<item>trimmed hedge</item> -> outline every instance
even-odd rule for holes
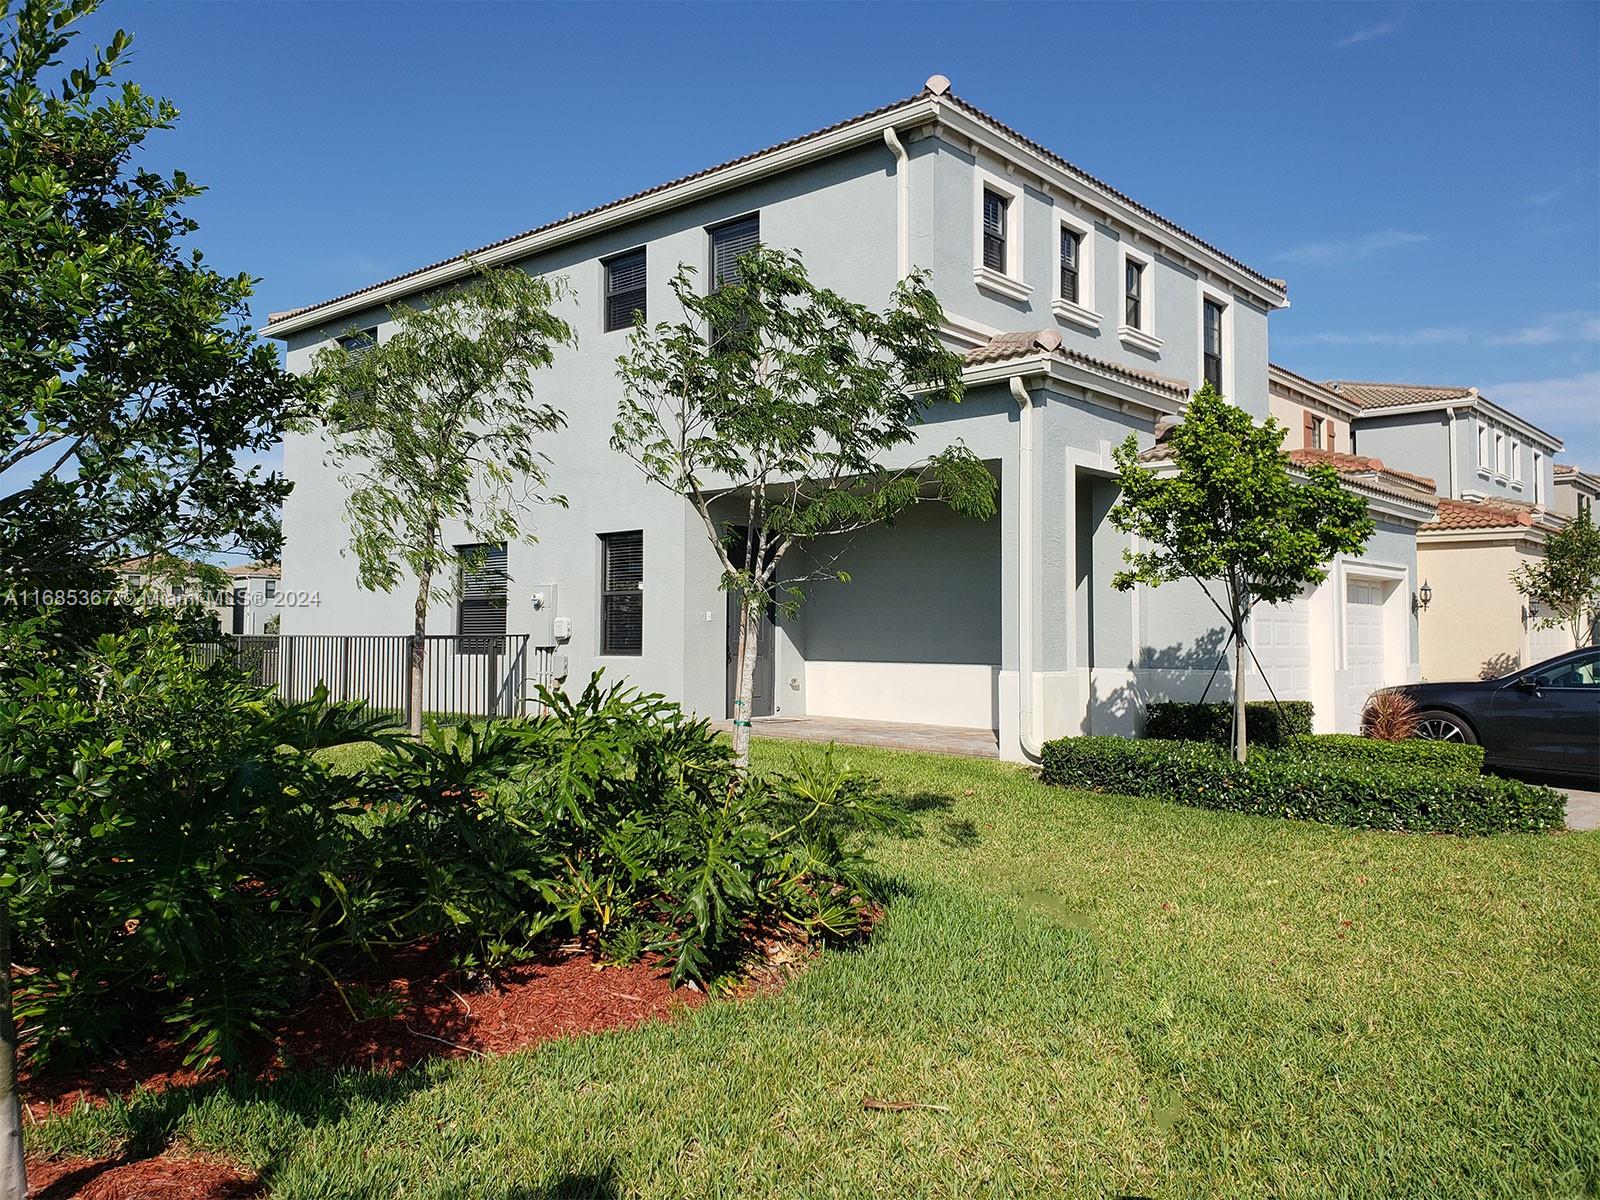
[[[1320,761],[1384,763],[1441,770],[1461,770],[1473,774],[1481,773],[1484,761],[1483,746],[1418,738],[1397,742],[1386,741],[1350,734],[1324,734],[1295,739],[1274,753],[1287,757],[1313,757]]]
[[[1339,758],[1335,744],[1303,757],[1290,750],[1254,754],[1245,765],[1237,764],[1220,748],[1203,743],[1093,736],[1057,739],[1043,749],[1044,781],[1075,788],[1161,798],[1217,810],[1302,819],[1363,829],[1442,832],[1467,835],[1543,831],[1563,826],[1564,799],[1550,788],[1479,774],[1467,766],[1383,758],[1389,750]],[[1392,748],[1402,744],[1372,743]]]
[[[1151,703],[1147,708],[1146,737],[1152,739],[1200,741],[1224,745],[1230,744],[1232,717],[1232,703],[1200,703],[1164,701]],[[1307,701],[1287,701],[1280,706],[1273,702],[1254,701],[1245,703],[1247,737],[1250,744],[1271,748],[1280,746],[1293,737],[1310,735],[1312,730],[1313,705]]]

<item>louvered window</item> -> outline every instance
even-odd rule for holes
[[[1064,227],[1061,231],[1060,250],[1060,298],[1074,304],[1079,303],[1079,268],[1081,241],[1081,234]]]
[[[604,263],[605,279],[605,330],[610,331],[632,327],[636,318],[644,320],[646,311],[646,252],[641,248],[608,260]]]
[[[642,653],[643,554],[642,530],[601,534],[602,565],[601,655],[638,656]]]
[[[461,648],[463,653],[483,653],[502,649],[507,627],[507,600],[508,586],[507,549],[505,543],[461,545],[457,547],[460,566],[458,632],[465,640]]]
[[[1203,307],[1204,340],[1203,357],[1203,378],[1220,394],[1223,390],[1223,366],[1222,343],[1223,306],[1217,302],[1207,299]]]
[[[760,233],[758,213],[714,228],[710,231],[711,245],[712,284],[713,290],[738,280],[738,259],[758,246]]]
[[[1128,258],[1125,263],[1125,324],[1134,329],[1142,329],[1142,287],[1143,265]]]
[[[1004,273],[1007,269],[1007,230],[1008,200],[999,193],[986,189],[983,194],[983,238],[982,251],[984,268]]]

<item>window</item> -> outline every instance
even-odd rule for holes
[[[1534,504],[1542,504],[1544,500],[1543,469],[1543,456],[1542,452],[1535,450],[1532,455],[1533,499]],[[1580,512],[1584,509],[1584,502],[1580,499]]]
[[[1219,393],[1224,392],[1223,377],[1222,337],[1223,329],[1223,305],[1211,299],[1205,299],[1203,306],[1203,377]]]
[[[339,346],[343,349],[353,358],[361,358],[377,344],[377,332],[376,328],[353,331],[337,339]]]
[[[1494,446],[1494,460],[1496,474],[1506,475],[1506,440],[1503,433],[1495,431],[1493,436]]]
[[[245,631],[245,617],[247,602],[247,594],[245,588],[235,588],[232,593],[231,600],[231,610],[232,614],[231,631],[232,635],[242,635]]]
[[[1082,235],[1071,229],[1063,227],[1060,232],[1060,298],[1072,304],[1079,304],[1079,261]]]
[[[1519,442],[1513,438],[1510,447],[1510,475],[1513,481],[1521,481],[1522,477],[1521,464],[1521,447]]]
[[[711,285],[713,289],[738,280],[738,259],[758,246],[760,237],[759,214],[753,214],[714,228],[709,231],[711,242]]]
[[[642,248],[604,261],[604,330],[611,331],[632,327],[636,319],[643,320],[646,314],[646,251]]]
[[[643,555],[642,531],[601,534],[602,561],[601,566],[602,591],[601,640],[600,654],[605,655],[636,656],[642,654]]]
[[[1481,468],[1486,468],[1490,465],[1489,448],[1489,429],[1481,420],[1477,426],[1478,450],[1477,454],[1478,464]]]
[[[1325,427],[1329,424],[1323,419],[1308,411],[1303,410],[1304,434],[1303,447],[1323,450],[1324,444]]]
[[[267,579],[264,585],[264,596],[265,600],[269,605],[275,600],[277,584],[277,580]]]
[[[1556,688],[1600,688],[1600,652],[1591,651],[1552,668],[1537,677],[1540,686]]]
[[[1126,259],[1125,264],[1125,324],[1134,329],[1142,329],[1143,308],[1142,303],[1143,279],[1144,265],[1131,259]]]
[[[475,639],[462,645],[463,653],[486,653],[490,648],[490,640],[504,637],[506,633],[508,579],[506,543],[461,544],[456,547],[460,574],[458,621],[457,632],[464,638]]]
[[[1009,202],[1006,197],[991,189],[984,189],[983,199],[982,265],[987,269],[1006,274],[1008,266],[1007,245],[1007,231]]]

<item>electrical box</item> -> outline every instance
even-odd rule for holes
[[[552,584],[534,584],[530,590],[530,644],[536,647],[552,647],[556,644],[557,636],[554,630],[556,619],[556,586]]]
[[[569,671],[569,663],[568,656],[564,654],[553,654],[550,660],[550,669],[551,677],[556,681],[563,681],[567,678]]]
[[[572,635],[572,623],[570,617],[555,617],[552,624],[553,643],[564,642],[570,639]]]

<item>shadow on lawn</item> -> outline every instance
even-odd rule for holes
[[[608,1165],[596,1172],[567,1174],[548,1184],[536,1187],[515,1186],[505,1193],[505,1200],[615,1200],[622,1195],[618,1187],[614,1166]]]

